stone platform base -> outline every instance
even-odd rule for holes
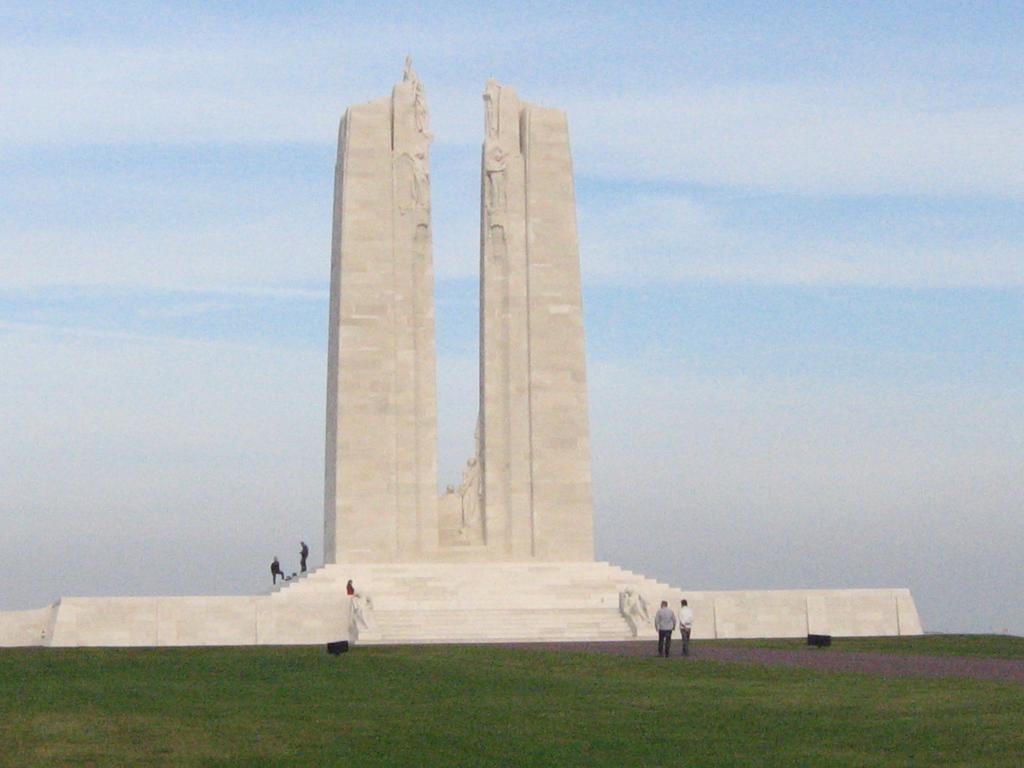
[[[923,629],[908,589],[799,590],[706,592],[684,591],[603,562],[527,563],[476,563],[330,564],[279,587],[269,595],[247,597],[65,598],[43,610],[0,613],[0,645],[93,646],[160,646],[318,644],[344,639],[364,644],[526,642],[622,640],[657,636],[650,620],[663,599],[675,610],[686,597],[695,615],[693,638],[802,637],[809,633],[846,636],[919,635]],[[351,600],[344,590],[350,578],[360,595]]]
[[[89,646],[124,647],[278,645],[324,644],[331,641],[349,639],[350,603],[343,590],[340,595],[322,595],[288,599],[275,594],[258,596],[88,597],[63,598],[47,608],[33,611],[0,612],[0,646],[84,647]]]

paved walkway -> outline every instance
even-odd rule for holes
[[[1024,683],[1024,661],[973,657],[904,655],[822,650],[811,648],[803,650],[785,650],[727,647],[702,645],[699,641],[694,641],[689,659],[679,656],[679,639],[673,640],[673,655],[666,662],[686,662],[696,659],[747,664],[804,668],[836,672],[857,672],[892,677],[910,676],[971,678],[980,680]],[[515,644],[511,647],[553,650],[566,650],[596,652],[635,656],[656,656],[656,640],[639,642],[547,643]]]

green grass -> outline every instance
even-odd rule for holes
[[[318,648],[0,650],[0,765],[367,766],[644,766],[661,764],[711,766],[810,765],[847,766],[1019,766],[1024,749],[1024,685],[959,680],[875,677],[717,663],[478,647],[358,648],[343,657],[331,657]]]
[[[1024,659],[1024,637],[1005,635],[925,635],[914,637],[833,638],[831,646],[825,649],[813,649],[813,652],[877,652],[902,655],[959,656],[1010,659]],[[807,649],[806,639],[760,639],[756,640],[718,640],[701,642],[714,647],[754,647],[787,650]]]

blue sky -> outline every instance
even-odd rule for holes
[[[38,605],[71,593],[249,592],[261,588],[268,557],[320,542],[327,287],[335,132],[344,106],[388,94],[409,52],[427,88],[436,140],[432,152],[441,434],[441,484],[455,478],[472,445],[475,403],[480,94],[489,75],[517,87],[523,99],[568,110],[572,137],[586,304],[599,557],[693,588],[910,585],[929,628],[1024,632],[1022,547],[1024,532],[1024,121],[1024,12],[1017,3],[788,3],[488,4],[306,4],[12,4],[0,5],[0,527],[0,557],[14,574],[0,590],[0,609]]]

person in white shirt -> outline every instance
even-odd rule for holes
[[[685,656],[689,656],[689,643],[693,620],[693,611],[689,608],[687,600],[683,599],[681,602],[681,607],[679,611],[678,621],[682,639],[682,648],[681,655]]]
[[[659,634],[658,652],[659,656],[668,657],[672,634],[676,625],[676,618],[674,613],[668,606],[667,601],[662,600],[660,608],[655,616],[655,627]]]

